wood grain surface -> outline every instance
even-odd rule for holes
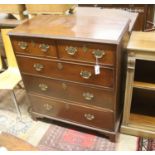
[[[113,88],[114,88],[114,76],[115,76],[113,68],[101,67],[100,68],[100,74],[98,75],[96,75],[94,69],[94,65],[80,64],[65,62],[64,62],[57,60],[41,59],[32,58],[26,57],[17,56],[17,61],[21,72],[24,73],[41,76],[54,78],[77,82],[90,84],[91,85],[97,85],[98,87]],[[83,72],[86,72],[91,74],[89,78],[87,79],[83,78],[80,74]],[[36,64],[38,64],[43,66],[43,68],[39,71],[38,72],[34,66]]]
[[[113,101],[114,97],[113,96],[113,91],[109,91],[102,89],[91,87],[84,84],[79,84],[71,82],[60,80],[45,78],[34,76],[27,75],[23,75],[23,79],[28,92],[31,93],[36,93],[42,95],[44,95],[50,97],[58,98],[63,100],[76,102],[78,104],[85,104],[90,107],[100,107],[112,109],[114,108]],[[42,84],[47,88],[42,90],[40,87]],[[83,95],[87,93],[88,95],[86,96]],[[91,97],[87,96],[90,95],[89,94],[93,96]]]
[[[100,16],[83,14],[67,15],[39,15],[27,21],[13,30],[9,34],[12,41],[17,40],[19,41],[13,47],[14,48],[19,68],[23,77],[24,83],[30,99],[32,108],[30,112],[32,117],[35,119],[40,117],[44,117],[64,122],[99,131],[107,135],[112,141],[116,140],[120,122],[121,109],[120,106],[121,102],[120,98],[121,78],[123,52],[123,48],[129,37],[129,18],[118,18],[118,14],[114,14],[110,17],[110,12]],[[51,57],[41,53],[38,47],[40,43],[47,43],[47,40],[51,41],[52,47],[56,47],[51,50]],[[24,41],[25,37],[29,45],[28,51],[32,51],[29,53],[20,50],[17,47],[20,41]],[[100,66],[100,73],[96,74],[94,67],[98,62]],[[25,43],[23,43],[23,47],[25,50]]]
[[[108,14],[104,15],[106,16],[78,16],[74,15],[70,16],[59,15],[61,16],[47,15],[39,15],[21,25],[20,25],[13,30],[9,33],[10,35],[27,36],[32,36],[48,38],[62,39],[87,41],[110,43],[118,44],[120,41],[125,31],[128,30],[129,23],[129,19],[124,19],[118,20],[118,18],[109,19]]]
[[[29,95],[32,102],[32,107],[35,113],[36,112],[53,117],[54,117],[79,123],[98,128],[103,129],[113,130],[114,126],[114,115],[112,111],[107,109],[96,108],[92,108],[75,104],[68,102],[64,102],[60,100],[55,100],[47,98],[32,95],[32,92],[31,95]]]
[[[0,147],[4,147],[9,151],[37,151],[38,149],[25,141],[17,137],[15,137],[15,136],[8,133],[2,132],[0,135]]]
[[[136,50],[136,53],[138,53],[138,51],[150,51],[155,52],[155,32],[139,32],[133,31],[130,38],[128,45],[128,50]]]

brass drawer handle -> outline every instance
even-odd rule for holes
[[[91,76],[92,75],[91,72],[87,71],[81,71],[80,73],[81,77],[85,79],[89,79]]]
[[[42,50],[40,51],[47,52],[49,48],[49,45],[47,44],[41,44],[40,43],[39,48]]]
[[[75,47],[69,46],[68,48],[68,45],[65,49],[69,55],[75,55],[76,51],[77,53],[77,48]]]
[[[45,84],[42,83],[38,85],[39,87],[42,91],[46,91],[48,88],[49,87]]]
[[[93,94],[88,92],[84,92],[83,95],[83,96],[85,100],[89,100],[89,101],[93,99],[94,97],[94,95]]]
[[[104,57],[106,53],[105,52],[105,51],[97,49],[95,50],[93,50],[92,54],[94,54],[95,58],[99,58],[98,59],[103,57],[103,55]]]
[[[40,71],[45,67],[41,64],[37,63],[32,66],[34,67],[36,71]]]
[[[23,50],[25,50],[28,46],[29,45],[25,42],[22,41],[18,43],[18,46]]]
[[[87,113],[89,114],[84,114],[84,116],[87,120],[91,121],[91,120],[95,119],[95,116],[91,114]]]
[[[46,109],[45,110],[49,111],[53,109],[53,106],[48,104],[45,104],[42,106]]]

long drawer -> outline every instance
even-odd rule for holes
[[[91,43],[84,42],[70,41],[57,41],[58,48],[59,54],[60,59],[67,60],[79,61],[95,63],[97,58],[98,63],[101,63],[105,65],[114,66],[115,64],[116,49],[116,45],[107,44]]]
[[[99,109],[90,108],[83,106],[76,105],[68,102],[64,102],[56,100],[49,99],[42,97],[41,97],[34,95],[30,94],[32,95],[29,95],[32,105],[33,112],[34,112],[45,115],[45,116],[54,117],[61,119],[66,120],[73,122],[78,123],[89,126],[98,128],[103,129],[113,130],[114,126],[114,116],[113,112],[105,109]]]
[[[33,56],[49,58],[55,58],[57,57],[57,53],[56,48],[55,41],[50,39],[35,38],[13,37],[11,38],[14,51],[16,54],[20,54]]]
[[[114,105],[113,104],[113,91],[106,91],[102,89],[98,89],[80,84],[64,81],[51,79],[46,78],[34,77],[36,76],[22,75],[23,78],[25,86],[26,87],[28,92],[33,92],[38,93],[42,95],[46,95],[50,97],[53,97],[66,100],[77,102],[82,104],[86,104],[90,106],[97,106],[105,108],[113,109]]]
[[[79,64],[64,62],[56,60],[50,61],[52,60],[46,59],[41,59],[25,57],[17,56],[17,59],[21,72],[31,74],[38,75],[55,78],[73,81],[95,85],[112,88],[114,87],[114,70],[111,68],[100,67],[100,73],[99,75],[95,75],[94,70],[94,66],[92,65],[83,64]]]

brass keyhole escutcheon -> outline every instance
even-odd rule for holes
[[[63,68],[63,64],[61,63],[57,63],[57,68],[60,70],[64,69]]]
[[[45,104],[42,106],[46,109],[45,110],[49,111],[53,109],[53,106],[48,104]]]
[[[62,83],[62,87],[65,91],[67,88],[67,87],[66,83]]]
[[[85,52],[85,54],[88,50],[88,48],[84,45],[82,48],[83,52]]]

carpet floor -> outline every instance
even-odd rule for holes
[[[40,120],[36,121],[32,120],[28,112],[27,111],[29,104],[25,91],[26,90],[17,89],[16,92],[17,99],[20,104],[19,104],[22,114],[22,121],[17,119],[17,116],[15,108],[8,91],[1,91],[0,94],[0,131],[7,132],[16,136],[26,141],[35,146],[40,150],[47,151],[45,150],[52,151],[95,151],[133,151],[140,150],[140,147],[142,144],[141,138],[129,135],[119,134],[118,141],[117,143],[112,143],[106,138],[98,134],[92,133],[85,130],[81,129],[65,124],[48,120]],[[141,149],[142,150],[154,150],[154,141],[148,144],[153,146],[146,149]]]
[[[138,140],[137,150],[140,151],[155,151],[155,139],[151,139],[140,137]]]
[[[50,126],[39,143],[38,146],[40,150],[48,150],[74,151],[114,151],[116,146],[116,144],[111,142],[107,139],[96,135],[95,134],[91,134],[80,131],[78,131],[74,129],[64,127],[56,125],[50,125]]]

